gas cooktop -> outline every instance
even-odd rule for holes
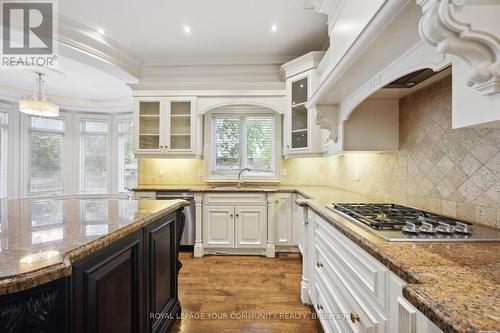
[[[414,241],[437,242],[465,241],[486,242],[500,242],[500,231],[490,228],[472,224],[467,222],[452,218],[431,213],[421,210],[391,203],[333,203],[325,207],[352,221],[365,227],[373,233],[382,238],[391,241]]]

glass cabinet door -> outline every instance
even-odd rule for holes
[[[139,101],[139,150],[160,150],[160,101]]]
[[[308,94],[308,80],[306,76],[305,78],[292,82],[291,93],[292,104],[291,107],[291,149],[308,148],[308,113],[305,104],[307,102]]]
[[[191,143],[192,139],[191,136],[192,128],[191,101],[172,101],[170,104],[170,139],[169,150],[191,150]]]

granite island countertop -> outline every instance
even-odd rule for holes
[[[0,200],[0,295],[17,292],[49,282],[71,274],[71,264],[98,251],[107,245],[132,233],[174,211],[189,204],[182,200],[173,200],[155,201],[99,198],[95,199],[87,198],[83,199],[34,199]],[[34,254],[45,253],[47,251],[57,251],[48,259],[31,263],[21,263],[21,258]]]
[[[267,192],[296,192],[307,199],[300,200],[301,205],[308,206],[337,229],[385,265],[393,272],[408,283],[403,291],[404,297],[446,333],[493,332],[500,332],[500,243],[434,243],[390,242],[376,236],[360,226],[327,209],[325,205],[334,202],[380,202],[381,200],[371,197],[326,186],[257,185]],[[145,185],[133,190],[142,191],[178,191],[203,192],[220,191],[212,185]]]

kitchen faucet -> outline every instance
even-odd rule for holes
[[[243,172],[247,171],[251,171],[251,169],[249,168],[244,168],[240,170],[238,174],[237,188],[241,188],[243,184],[242,184],[241,180],[241,176]]]

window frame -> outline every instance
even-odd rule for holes
[[[272,139],[272,151],[273,151],[271,163],[272,167],[270,172],[263,172],[255,171],[245,172],[244,177],[247,182],[280,182],[281,150],[280,140],[281,136],[281,116],[274,111],[266,108],[249,106],[238,106],[236,107],[225,107],[208,112],[206,116],[205,127],[205,148],[207,160],[205,164],[205,181],[212,182],[224,182],[237,180],[238,176],[239,170],[246,167],[247,159],[247,150],[246,146],[247,142],[246,127],[239,131],[243,134],[243,140],[240,140],[240,169],[237,169],[225,171],[216,169],[216,143],[214,122],[216,117],[224,116],[235,117],[244,117],[264,115],[269,115],[273,117]]]
[[[113,132],[114,123],[111,116],[108,114],[101,115],[97,114],[91,114],[80,113],[75,114],[74,125],[75,166],[75,171],[77,174],[75,178],[77,180],[74,192],[76,194],[97,194],[112,193],[112,191],[114,180],[112,179],[113,171],[112,163],[113,149]],[[85,134],[90,134],[105,135],[101,132],[82,132],[81,125],[83,121],[107,122],[106,143],[106,147],[107,151],[106,156],[106,189],[103,191],[83,191],[84,177],[84,161],[82,140]]]
[[[37,116],[27,115],[26,119],[27,127],[27,147],[26,166],[27,170],[26,189],[27,196],[32,197],[52,195],[61,195],[65,193],[66,183],[67,178],[66,174],[68,167],[66,164],[67,159],[66,152],[67,122],[65,114],[60,114],[60,116],[49,118],[52,119],[63,120],[64,128],[62,131],[58,130],[41,130],[37,129],[34,131],[39,132],[57,134],[62,134],[62,139],[61,152],[62,156],[61,161],[61,171],[62,185],[60,190],[56,190],[32,191],[31,184],[32,186],[31,179],[32,170],[31,166],[32,158],[31,154],[33,146],[32,145],[32,138],[33,128],[31,118],[37,118]]]
[[[117,151],[116,153],[118,158],[117,171],[118,179],[116,179],[117,183],[117,193],[127,193],[128,191],[125,186],[124,181],[124,168],[123,161],[124,159],[122,155],[122,141],[124,136],[130,134],[131,138],[132,150],[134,146],[134,118],[132,114],[124,114],[116,117],[116,133]],[[132,121],[132,128],[129,133],[124,134],[120,130],[120,121]],[[138,159],[136,157],[137,168],[137,172],[138,173]],[[136,180],[136,186],[138,179],[138,174],[137,174]]]
[[[9,190],[8,164],[10,152],[9,145],[10,147],[10,132],[9,128],[10,124],[10,114],[9,109],[5,108],[5,110],[0,104],[0,113],[6,117],[6,121],[0,120],[0,146],[0,183],[3,187],[0,187],[0,198],[7,198]]]

